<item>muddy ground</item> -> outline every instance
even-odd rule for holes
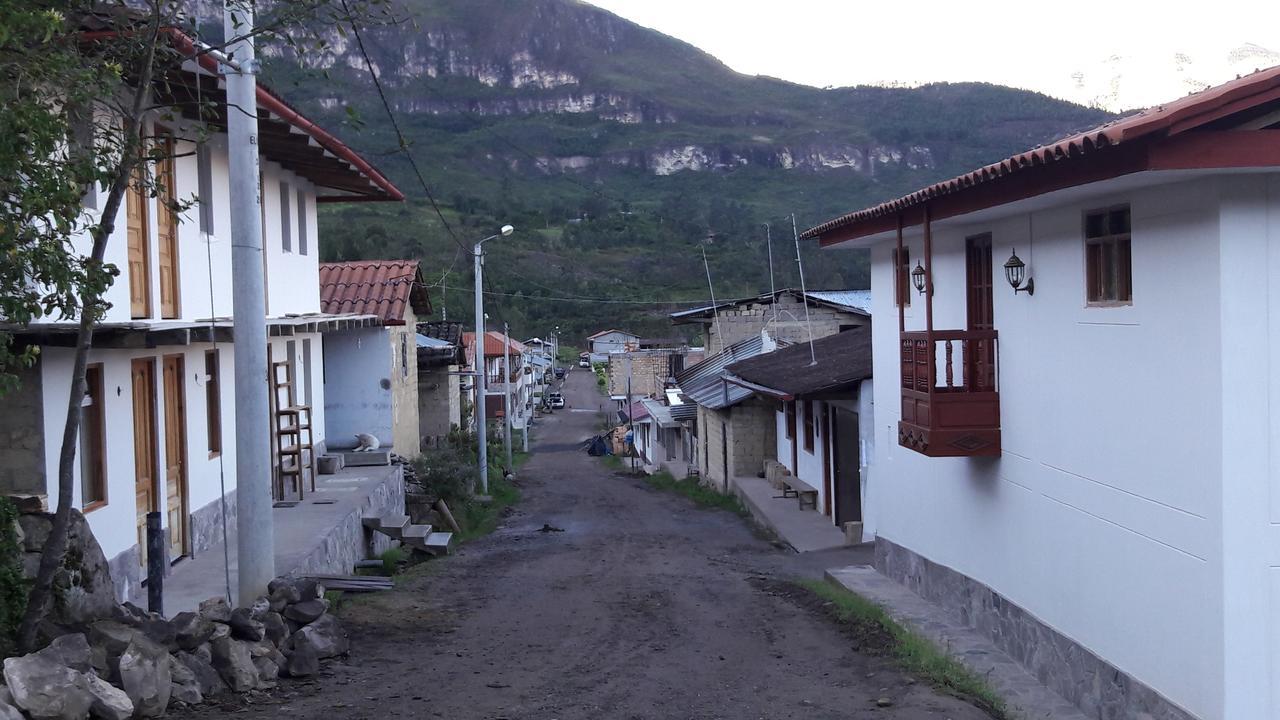
[[[543,420],[536,431],[535,455],[520,473],[524,500],[493,535],[460,547],[452,557],[420,566],[395,590],[345,604],[340,613],[351,631],[351,656],[327,665],[321,677],[304,682],[283,681],[277,691],[194,710],[187,717],[300,718],[448,718],[497,720],[825,718],[896,720],[990,720],[986,713],[959,699],[941,694],[899,671],[890,659],[862,648],[817,606],[787,589],[787,578],[820,576],[825,567],[869,562],[865,548],[798,555],[765,538],[734,513],[696,508],[688,499],[650,489],[642,480],[616,475],[579,449],[599,425],[601,399],[590,371],[571,372],[564,391],[571,407]],[[564,531],[539,532],[545,523]]]

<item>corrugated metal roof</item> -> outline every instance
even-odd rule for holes
[[[695,420],[697,416],[697,405],[694,403],[685,403],[685,404],[669,406],[669,412],[673,420],[680,421],[684,421]]]
[[[767,304],[773,302],[776,297],[783,294],[789,294],[798,298],[803,295],[815,303],[833,306],[837,309],[860,314],[870,314],[870,290],[849,290],[811,291],[804,293],[794,288],[784,288],[771,293],[764,293],[757,296],[730,300],[718,303],[670,313],[669,317],[677,324],[682,320],[708,314],[715,310],[721,310],[746,304],[757,303]]]
[[[771,351],[786,344],[774,340],[766,334],[762,333],[732,344],[721,353],[712,356],[700,363],[684,370],[676,377],[682,393],[699,405],[713,409],[720,409],[734,405],[751,396],[752,392],[741,387],[724,384],[722,374],[726,367],[734,363]]]
[[[833,290],[831,291],[810,291],[806,294],[813,298],[870,314],[871,310],[871,290]]]
[[[957,193],[1029,169],[1052,165],[1066,159],[1078,159],[1124,143],[1153,139],[1202,126],[1222,118],[1222,110],[1229,109],[1236,113],[1248,110],[1262,103],[1275,101],[1275,92],[1280,88],[1280,65],[1257,72],[1064,138],[985,166],[959,176],[930,185],[907,195],[861,210],[841,216],[807,230],[800,235],[801,239],[819,238],[873,219],[896,215],[938,197]],[[1002,204],[994,195],[990,206]]]
[[[454,346],[447,341],[431,337],[418,333],[416,336],[416,346],[420,348],[450,348]]]
[[[321,308],[324,312],[336,314],[349,313],[378,315],[386,325],[404,324],[406,309],[411,308],[417,315],[425,317],[431,314],[432,308],[417,260],[375,260],[334,263],[320,263],[319,270]]]
[[[673,418],[669,407],[665,405],[660,401],[655,399],[645,398],[640,401],[649,414],[657,423],[660,428],[669,428],[678,427],[679,423]]]

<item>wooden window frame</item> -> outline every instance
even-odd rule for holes
[[[212,459],[220,456],[223,449],[220,367],[220,355],[218,350],[210,349],[205,352],[205,381],[208,457]]]
[[[910,274],[910,247],[904,244],[901,250],[901,257],[896,247],[891,250],[894,269],[894,288],[895,306],[910,307],[911,303],[911,292],[912,288]]]
[[[813,401],[808,400],[803,401],[804,417],[804,423],[803,427],[804,437],[804,448],[806,452],[813,453],[815,445],[815,427],[813,405]]]
[[[1118,204],[1112,206],[1087,210],[1082,215],[1082,234],[1084,245],[1084,271],[1085,301],[1087,307],[1123,307],[1133,305],[1132,260],[1132,215],[1130,204]],[[1118,211],[1124,211],[1127,221],[1122,231],[1111,226],[1112,216]],[[1091,219],[1101,216],[1103,228],[1099,231],[1091,231]],[[1104,273],[1109,262],[1111,266],[1112,282],[1108,283]],[[1114,296],[1109,296],[1107,284],[1114,284]]]
[[[93,437],[85,438],[85,425],[82,421],[80,432],[80,439],[82,447],[87,441],[95,448],[97,482],[99,487],[94,500],[86,502],[84,489],[87,483],[84,474],[84,460],[88,454],[82,455],[81,470],[81,509],[84,514],[108,505],[108,491],[106,454],[106,413],[103,405],[105,401],[104,386],[104,367],[102,363],[94,363],[86,366],[86,392],[85,399],[91,401],[97,417],[96,432]]]

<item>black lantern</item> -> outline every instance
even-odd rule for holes
[[[924,294],[926,282],[926,272],[918,260],[917,267],[911,271],[912,282],[914,286],[920,294]]]
[[[1034,295],[1034,280],[1031,278],[1025,278],[1026,270],[1025,264],[1016,254],[1016,248],[1013,253],[1004,265],[1005,277],[1016,293],[1025,291],[1030,295]]]

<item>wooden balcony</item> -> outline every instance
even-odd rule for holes
[[[931,457],[1000,456],[1000,414],[998,388],[997,347],[998,339],[996,330],[935,330],[900,332],[902,398],[899,442],[902,446]]]

